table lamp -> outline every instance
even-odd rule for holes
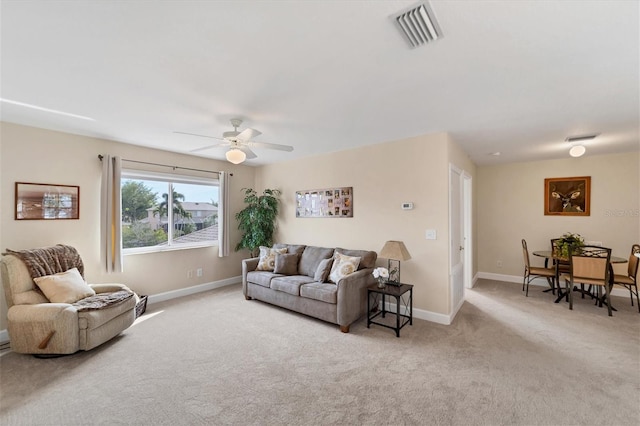
[[[406,247],[402,241],[396,241],[390,240],[385,243],[379,255],[379,257],[388,259],[389,279],[389,284],[394,285],[401,285],[400,276],[400,262],[412,259]],[[391,269],[394,264],[394,268],[397,261],[397,269]]]

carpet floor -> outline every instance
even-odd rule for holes
[[[6,351],[0,355],[0,425],[87,425],[91,424],[172,425],[186,424],[201,425],[404,425],[640,425],[640,315],[627,298],[613,297],[614,306],[620,310],[611,317],[587,300],[576,298],[572,312],[566,303],[553,304],[553,296],[534,286],[526,299],[518,284],[481,280],[466,295],[466,301],[451,325],[446,326],[415,319],[396,339],[393,331],[377,326],[366,327],[366,318],[354,323],[349,334],[342,334],[336,326],[256,301],[245,301],[239,284],[149,306],[146,314],[118,337],[94,350],[48,360]]]

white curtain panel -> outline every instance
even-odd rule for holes
[[[229,212],[230,208],[229,197],[229,174],[226,172],[219,172],[219,206],[218,210],[219,216],[218,221],[219,257],[224,257],[228,256],[230,251],[229,246]]]
[[[101,260],[107,272],[110,273],[122,272],[122,246],[121,241],[122,237],[121,226],[122,213],[121,194],[121,158],[116,156],[105,155],[102,160],[101,214]]]

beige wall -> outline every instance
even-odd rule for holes
[[[522,276],[523,266],[520,240],[526,238],[530,252],[550,248],[550,239],[566,232],[578,233],[591,241],[601,241],[603,245],[612,248],[614,256],[628,257],[631,245],[640,242],[640,156],[638,152],[601,156],[586,156],[579,158],[511,164],[478,168],[478,269],[482,272],[518,276]],[[591,213],[589,217],[557,216],[544,216],[544,178],[571,176],[591,176]],[[626,265],[616,265],[616,271],[625,271]],[[540,266],[543,262],[532,257],[532,263]],[[497,267],[497,261],[503,261],[502,268]]]
[[[247,166],[235,166],[227,162],[212,160],[92,138],[4,123],[0,123],[0,171],[1,183],[0,250],[34,248],[62,243],[76,246],[84,259],[87,280],[92,283],[124,282],[137,292],[150,295],[239,276],[241,272],[241,260],[248,253],[232,251],[239,238],[233,215],[243,207],[241,188],[254,186],[255,169]],[[217,257],[218,247],[181,250],[160,253],[125,256],[123,274],[105,274],[100,266],[99,213],[101,164],[97,154],[119,155],[123,158],[200,169],[232,172],[231,185],[231,243],[232,255],[223,259]],[[17,221],[13,219],[15,181],[75,185],[80,185],[80,220],[53,220]],[[6,329],[6,305],[2,294],[0,301],[0,330]],[[203,267],[203,277],[187,278],[187,271]]]
[[[447,134],[436,134],[349,150],[261,167],[257,175],[258,189],[270,188],[282,190],[282,211],[278,223],[277,240],[281,242],[380,251],[386,240],[403,240],[413,259],[402,263],[402,281],[414,284],[414,308],[449,315],[448,252],[448,162],[455,160],[459,167],[471,168],[470,173],[475,173],[473,165]],[[328,188],[353,186],[354,218],[295,218],[295,191]],[[439,233],[436,241],[425,240],[425,229],[434,228]],[[414,210],[401,210],[401,202],[414,202]],[[386,260],[378,260],[379,265],[385,264]]]

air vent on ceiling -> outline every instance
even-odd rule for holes
[[[590,134],[592,135],[572,136],[568,137],[564,140],[567,142],[578,142],[587,140],[591,140],[600,135],[598,134]]]
[[[405,38],[409,43],[411,48],[418,47],[427,43],[432,42],[442,37],[442,33],[438,25],[433,12],[427,3],[424,3],[403,12],[393,17],[400,30]]]

